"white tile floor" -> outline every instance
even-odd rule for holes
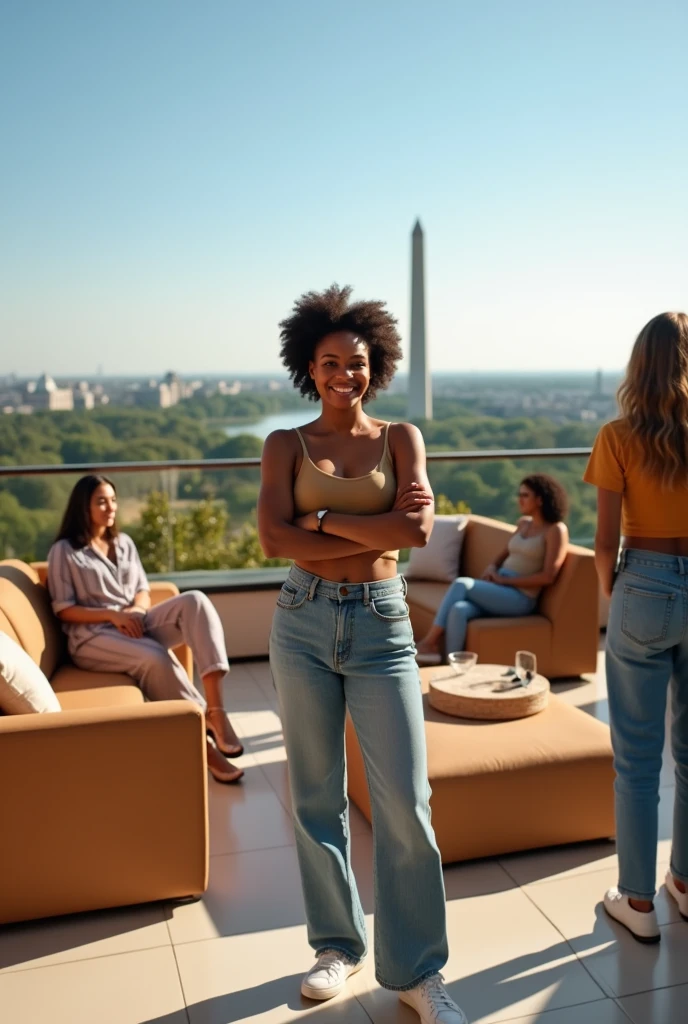
[[[306,939],[303,908],[289,810],[285,758],[276,703],[267,663],[235,666],[227,693],[233,720],[246,745],[244,785],[226,788],[210,782],[211,850],[210,886],[202,902],[175,906],[155,905],[0,928],[0,1021],[4,1024],[223,1024],[251,1021],[279,1024],[309,1016],[344,1024],[414,1024],[417,1015],[375,984],[371,961],[352,979],[348,992],[327,1004],[311,1004],[300,998],[299,983],[312,958]],[[600,898],[617,877],[613,843],[602,842],[521,854],[455,866],[445,869],[451,956],[444,973],[451,991],[473,1024],[501,1021],[517,1024],[682,1024],[688,1023],[688,927],[661,889],[657,903],[663,937],[658,947],[641,947],[600,912]],[[373,930],[371,831],[363,816],[352,807],[353,859],[371,935]],[[607,717],[603,671],[585,681],[555,687],[569,701],[600,717]],[[670,853],[673,770],[668,757],[663,778],[658,878],[662,879]]]

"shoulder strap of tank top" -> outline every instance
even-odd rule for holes
[[[391,458],[389,450],[389,429],[392,423],[388,422],[385,426],[385,439],[382,457],[380,464],[387,458]]]
[[[303,437],[299,428],[293,428],[297,434],[300,440],[303,451],[304,456],[307,460],[309,457],[308,451]]]

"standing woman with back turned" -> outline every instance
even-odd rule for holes
[[[688,315],[667,312],[652,319],[638,335],[619,394],[620,419],[605,425],[598,435],[584,479],[598,487],[598,523],[595,547],[597,568],[603,590],[611,599],[606,651],[610,719],[616,774],[615,788],[619,884],[604,897],[605,910],[642,942],[657,942],[661,935],[653,905],[656,876],[659,789],[664,741],[667,692],[671,681],[672,707],[672,742],[676,780],[672,859],[665,886],[688,920],[688,606]],[[619,536],[623,535],[623,549],[616,577]]]
[[[289,770],[295,830],[310,941],[318,959],[301,983],[304,996],[328,1000],[344,988],[348,977],[362,967],[367,948],[364,917],[351,867],[345,770],[344,726],[347,707],[355,725],[367,771],[374,824],[376,978],[418,1012],[423,1024],[466,1024],[465,1016],[447,994],[439,972],[447,960],[444,892],[440,858],[431,826],[422,699],[404,584],[397,567],[398,547],[424,546],[432,528],[433,506],[420,431],[408,424],[388,424],[365,414],[364,403],[389,384],[401,354],[395,321],[380,301],[349,303],[350,289],[336,287],[302,296],[281,326],[282,358],[299,392],[322,403],[320,417],[298,430],[275,431],[264,447],[259,512],[260,539],[266,554],[295,560],[278,600],[271,637],[270,661],[280,703]]]

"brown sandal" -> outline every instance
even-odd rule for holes
[[[206,710],[206,732],[212,739],[218,750],[227,757],[240,757],[244,752],[244,747],[240,744],[234,747],[225,745],[211,721],[209,715],[214,712],[219,712],[223,715],[227,715],[225,711],[222,707],[208,707]]]
[[[212,776],[217,782],[229,784],[238,782],[244,776],[244,771],[225,759],[224,755],[220,754],[212,739],[208,738],[207,743],[207,766]]]
[[[244,774],[243,770],[230,765],[230,771],[226,772],[214,768],[210,765],[207,766],[213,778],[219,783],[232,784],[239,782],[243,778]]]

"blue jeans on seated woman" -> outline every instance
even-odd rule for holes
[[[459,577],[450,586],[439,608],[434,621],[435,625],[445,629],[445,653],[464,650],[468,621],[481,617],[517,617],[531,614],[536,608],[537,598],[531,597],[514,587],[468,577]],[[498,575],[515,577],[515,573],[501,569]]]

